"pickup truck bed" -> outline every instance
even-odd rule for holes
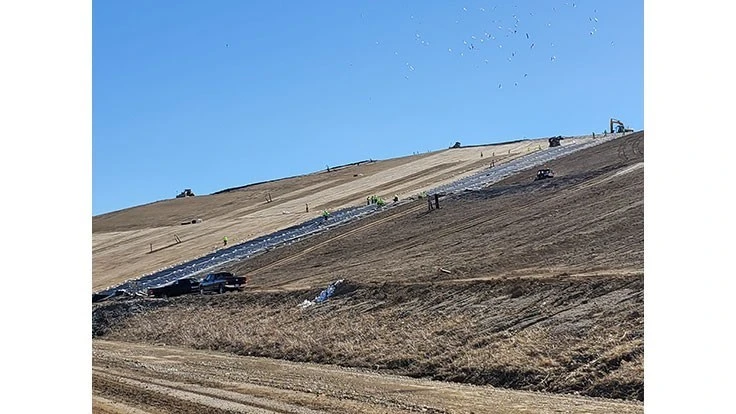
[[[229,272],[210,273],[199,283],[199,290],[201,294],[208,292],[214,292],[223,293],[227,291],[235,291],[233,290],[242,291],[246,284],[246,278],[242,276],[236,276]]]

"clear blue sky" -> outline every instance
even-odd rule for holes
[[[93,6],[93,215],[173,197],[184,188],[191,188],[198,196],[229,187],[316,171],[332,166],[370,158],[383,159],[446,148],[456,141],[466,144],[494,143],[513,139],[602,132],[612,116],[638,130],[643,128],[643,1],[540,1],[494,2],[433,0],[395,1],[145,1],[94,1]]]

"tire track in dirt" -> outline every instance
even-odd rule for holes
[[[502,215],[489,217],[484,214],[480,214],[465,221],[459,226],[450,226],[441,231],[432,233],[432,238],[436,240],[457,233],[461,233],[469,229],[483,224],[487,224],[505,219]],[[546,196],[540,199],[539,203],[549,203],[558,199],[569,196],[563,190],[559,193]],[[418,246],[425,242],[422,240],[398,245],[391,251],[407,250]],[[521,212],[539,208],[535,205],[520,206],[516,211],[517,215]],[[507,225],[512,225],[529,219],[523,218],[515,221],[508,222]]]
[[[148,393],[163,395],[185,401],[200,406],[209,412],[213,409],[229,412],[265,414],[279,413],[284,414],[321,414],[325,412],[295,406],[281,402],[216,388],[152,378],[141,375],[131,376],[116,370],[93,368],[93,378],[101,379],[122,384],[122,388],[129,387]]]
[[[634,164],[618,170],[612,174],[605,175],[605,176],[582,183],[577,186],[577,190],[581,190],[605,183],[623,175],[637,170],[644,167],[643,162],[639,162],[641,163]]]
[[[521,412],[616,413],[643,413],[643,403],[575,396],[508,390],[381,374],[365,370],[340,368],[335,366],[297,363],[263,358],[244,357],[168,346],[164,347],[122,342],[93,341],[93,397],[103,402],[112,400],[141,411],[136,414],[178,412],[186,414],[204,412],[310,413],[319,412],[340,413],[393,414],[413,412],[438,413],[492,413],[508,414]]]
[[[411,213],[420,211],[426,208],[423,204],[418,206],[369,223],[336,236],[305,249],[298,253],[278,260],[260,268],[247,273],[248,276],[281,265],[289,263],[318,249],[339,240],[350,236],[356,233],[372,228],[392,219],[401,217]],[[480,214],[463,223],[463,225],[458,227],[450,227],[441,231],[432,233],[432,238],[438,240],[449,235],[462,232],[479,225],[490,222],[502,219],[502,217],[489,217],[483,214]],[[407,250],[416,247],[426,242],[423,237],[416,237],[415,240],[399,245],[390,251]],[[294,279],[289,279],[270,287],[279,287],[293,283]]]
[[[251,276],[284,264],[288,264],[317,250],[339,240],[380,225],[394,218],[398,218],[427,208],[422,204],[411,209],[385,217],[348,231],[309,247],[296,254],[283,258],[247,273]],[[643,164],[639,163],[620,169],[613,173],[575,184],[550,194],[545,194],[540,196],[537,203],[548,204],[566,198],[571,194],[611,180],[626,173],[638,170]],[[492,226],[494,222],[505,220],[503,216],[490,216],[483,214],[479,214],[464,221],[459,225],[450,226],[432,233],[433,240],[438,240],[455,234],[464,232],[474,227],[483,225]],[[396,244],[389,252],[404,251],[417,247],[426,242],[424,237],[412,237],[410,241]],[[516,215],[523,216],[522,212],[538,209],[537,204],[518,206]],[[622,213],[631,208],[638,207],[642,203],[637,203],[606,213],[610,215]],[[563,233],[558,233],[558,237],[589,226],[592,223],[584,223]],[[272,287],[279,287],[291,284],[295,279],[290,278]],[[528,220],[528,216],[521,219],[505,223],[505,225],[512,225]],[[608,205],[603,202],[602,207]],[[633,138],[631,142],[637,142]]]
[[[517,325],[521,325],[514,330],[520,331],[531,327],[537,324],[551,319],[556,316],[572,310],[580,306],[579,304],[576,304],[551,313],[547,313],[541,317],[522,323],[529,317],[522,318],[506,327],[504,330],[513,328]],[[600,293],[589,298],[588,301],[594,300],[619,290],[624,289],[638,282],[637,278],[619,286],[613,286],[600,292]],[[539,302],[532,304],[532,306],[538,306]],[[539,301],[545,301],[549,298],[543,298]],[[638,292],[632,295],[633,298]]]
[[[593,224],[604,218],[617,214],[623,213],[631,209],[641,207],[643,210],[643,201],[637,202],[627,206],[625,206],[609,212],[601,214],[598,218],[581,223],[575,226],[571,226],[566,230],[558,233],[558,237],[575,234],[579,234],[582,229],[590,227]]]
[[[337,235],[315,245],[309,247],[296,254],[280,259],[256,269],[252,270],[244,275],[247,277],[251,277],[257,274],[280,265],[286,264],[306,255],[320,248],[351,235],[371,228],[388,221],[394,219],[422,210],[425,206],[422,204],[399,212],[393,213],[384,217]],[[289,280],[272,287],[277,287],[291,282],[293,280]]]
[[[278,192],[266,192],[276,196],[273,202],[269,202],[266,207],[261,203],[254,204],[250,206],[234,210],[218,217],[218,220],[223,220],[232,219],[237,220],[245,218],[252,214],[269,210],[281,209],[281,206],[302,198],[310,194],[320,192],[331,188],[342,183],[340,179],[332,179],[323,184],[319,184],[297,190],[279,194]]]
[[[146,387],[140,387],[129,384],[114,377],[102,376],[93,372],[92,382],[93,390],[93,396],[100,396],[117,402],[120,401],[126,406],[134,406],[138,409],[148,412],[161,413],[169,413],[196,414],[204,412],[216,414],[232,414],[232,411],[219,408],[209,405],[204,405],[181,399],[176,395],[171,395],[150,390]]]
[[[92,395],[92,410],[93,414],[151,414],[151,411],[144,410],[116,401],[111,400],[97,395]]]
[[[150,233],[155,231],[158,229],[142,229],[138,230],[133,230],[126,232],[116,232],[122,235],[111,239],[98,242],[93,246],[92,253],[95,254],[103,253],[109,250],[117,248],[122,245],[129,244],[139,244],[141,239],[146,240],[150,239]]]
[[[618,146],[618,155],[619,159],[625,163],[628,163],[631,159],[635,159],[643,156],[643,140],[640,139],[642,134],[640,133],[636,133],[629,136],[621,138],[622,142]]]
[[[429,175],[431,178],[425,181],[433,182],[434,176],[439,173],[435,171],[436,169],[440,173],[445,173],[447,168],[462,163],[459,161],[440,164],[411,174],[364,189],[351,193],[341,198],[314,206],[315,211],[322,210],[331,206],[338,205],[345,205],[357,199],[359,194],[378,194],[382,188],[393,188],[395,193],[401,193],[399,185],[407,182],[411,182]],[[450,169],[449,173],[455,173],[457,169]]]
[[[497,220],[500,217],[488,217],[484,215],[479,215],[466,221],[460,226],[450,226],[444,230],[433,232],[431,235],[432,239],[438,240],[455,233],[459,233],[479,225]],[[413,240],[413,241],[397,245],[389,252],[393,252],[412,249],[426,242],[426,240],[420,237],[417,237],[418,240]]]

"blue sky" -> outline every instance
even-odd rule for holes
[[[370,158],[381,159],[446,148],[456,141],[466,144],[491,143],[514,139],[602,132],[612,116],[637,129],[644,129],[643,1],[548,1],[488,2],[474,1],[163,1],[93,2],[93,215],[173,197],[186,187],[201,195],[238,185],[312,172],[336,165]]]

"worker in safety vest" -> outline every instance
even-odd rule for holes
[[[228,239],[226,235],[223,239],[223,246],[227,246]]]

